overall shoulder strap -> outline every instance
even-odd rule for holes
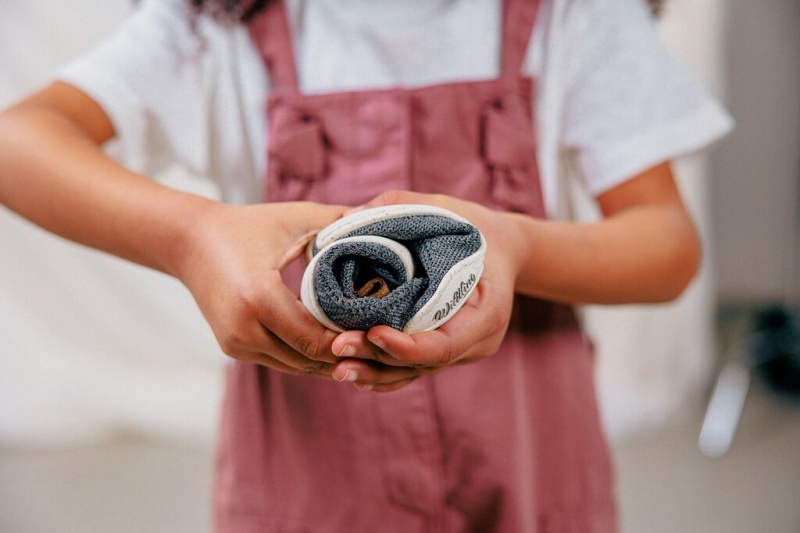
[[[260,54],[274,86],[281,89],[298,90],[298,84],[293,47],[293,42],[285,5],[283,0],[273,0],[257,15],[247,24],[250,35]]]
[[[501,61],[501,73],[507,75],[515,75],[520,73],[526,55],[541,1],[537,0],[503,0],[503,27]]]

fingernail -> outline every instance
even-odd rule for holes
[[[339,357],[353,357],[355,354],[355,349],[353,346],[349,345],[345,345],[340,352],[336,354]]]
[[[354,383],[354,385],[358,390],[363,392],[366,391],[370,391],[374,388],[372,384],[358,384]]]
[[[354,382],[358,379],[358,375],[356,371],[351,369],[345,369],[343,374],[341,369],[336,369],[333,374],[334,379],[339,382]]]

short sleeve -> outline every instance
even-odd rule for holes
[[[561,142],[563,148],[574,150],[590,191],[597,195],[657,164],[699,150],[724,136],[733,127],[733,121],[725,110],[690,73],[671,56],[658,34],[643,0],[582,0],[568,28],[568,63],[565,84],[564,118]]]
[[[133,13],[107,40],[64,66],[56,73],[56,77],[79,88],[96,101],[110,117],[116,132],[119,160],[134,170],[150,174],[157,172],[169,162],[178,159],[193,169],[204,169],[207,165],[204,147],[208,133],[208,112],[203,102],[206,97],[208,61],[200,54],[202,39],[192,26],[188,3],[181,0],[143,0],[137,4]]]

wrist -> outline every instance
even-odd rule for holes
[[[170,222],[163,232],[163,236],[156,252],[158,265],[160,270],[181,280],[190,264],[198,258],[198,253],[202,242],[209,233],[210,229],[209,225],[219,207],[224,205],[208,198],[186,193],[171,191],[173,195],[163,207],[164,211],[163,216]]]
[[[536,221],[528,216],[517,213],[502,212],[500,220],[501,224],[502,246],[508,268],[514,284],[515,293],[519,291],[521,281],[526,277],[526,271],[530,268],[532,257],[532,250],[536,246],[535,239],[532,239],[532,233],[536,230],[532,226]]]

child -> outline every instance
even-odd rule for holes
[[[581,334],[569,304],[663,301],[676,297],[694,275],[700,253],[696,235],[673,181],[668,160],[720,137],[730,126],[728,117],[666,54],[654,35],[643,0],[509,0],[394,2],[359,0],[292,0],[248,3],[171,0],[144,0],[129,23],[105,44],[63,69],[56,82],[5,111],[0,119],[0,201],[51,231],[178,277],[191,291],[224,351],[237,361],[229,369],[218,456],[215,514],[218,531],[612,531],[615,526],[611,470],[597,415],[590,347]],[[480,227],[489,245],[483,277],[465,307],[440,330],[408,336],[386,327],[336,334],[321,327],[296,299],[301,263],[294,260],[312,234],[353,207],[394,203],[429,203],[456,211]],[[559,192],[562,154],[577,161],[606,219],[590,225],[543,219],[564,201]],[[224,204],[170,189],[143,177],[171,158],[219,180]],[[98,147],[118,138],[124,161],[146,163],[124,167],[106,158]],[[244,22],[226,21],[225,5]]]

